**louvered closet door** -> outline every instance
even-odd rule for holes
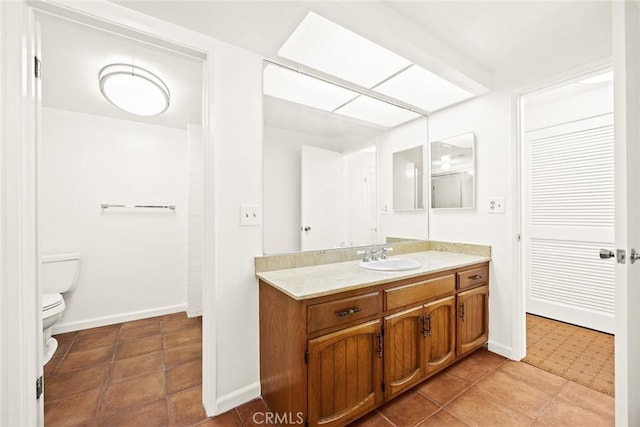
[[[601,116],[528,132],[525,136],[524,159],[523,163],[525,212],[524,219],[525,276],[527,288],[527,312],[610,333],[614,332],[615,280],[614,276],[615,260],[599,260],[599,248],[614,249],[614,157],[613,114]]]

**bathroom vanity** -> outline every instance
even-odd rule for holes
[[[488,342],[489,258],[436,251],[428,251],[402,255],[420,261],[421,267],[412,271],[382,272],[365,270],[355,261],[257,273],[260,289],[260,361],[262,396],[272,412],[279,417],[282,425],[342,426],[360,417],[455,362]]]

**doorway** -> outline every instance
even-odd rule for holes
[[[527,356],[524,361],[613,396],[613,333],[615,329],[615,259],[600,260],[599,253],[602,248],[612,249],[614,245],[615,203],[614,190],[613,77],[613,71],[607,67],[522,96],[521,137],[522,250],[527,332]]]
[[[584,76],[555,87],[527,95],[524,99],[522,180],[524,264],[527,312],[612,334],[614,329],[615,284],[613,259],[599,262],[598,255],[600,248],[613,248],[614,240],[613,77],[612,70],[602,70],[593,75]]]
[[[204,200],[203,83],[203,57],[162,47],[114,32],[51,15],[36,13],[36,22],[42,29],[41,35],[43,72],[38,145],[38,242],[41,254],[63,251],[79,252],[81,257],[79,286],[67,296],[67,318],[62,318],[54,334],[165,314],[188,309],[190,315],[202,315],[202,289]],[[123,62],[143,66],[161,76],[171,91],[170,107],[163,115],[137,117],[119,110],[102,97],[98,83],[98,72],[104,65]]]

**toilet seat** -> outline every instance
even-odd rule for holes
[[[63,304],[64,302],[62,295],[58,293],[51,294],[42,294],[42,310],[45,311],[52,310],[57,307]]]

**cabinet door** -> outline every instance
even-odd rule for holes
[[[311,426],[342,426],[375,408],[382,398],[382,341],[380,320],[375,320],[316,338],[308,341],[309,360],[308,365],[309,388],[308,393],[308,418]]]
[[[488,338],[488,286],[482,286],[458,294],[457,321],[457,355],[461,356],[473,350],[487,342]]]
[[[427,373],[437,371],[455,360],[456,356],[455,347],[455,326],[456,322],[455,305],[455,297],[451,296],[425,305],[426,354],[426,369]]]
[[[388,398],[400,393],[420,381],[424,376],[424,344],[425,338],[423,334],[424,322],[424,309],[421,306],[385,317],[384,322],[385,333],[384,338],[384,369],[385,397]]]

